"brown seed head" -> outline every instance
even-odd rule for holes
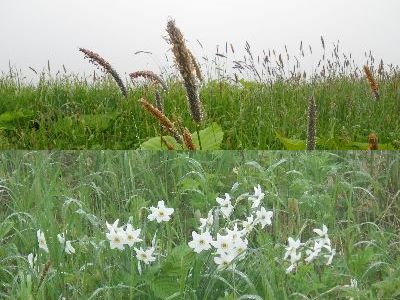
[[[367,79],[370,85],[371,90],[376,100],[379,100],[380,97],[379,92],[379,88],[377,83],[370,69],[367,65],[363,65],[365,66],[363,68]]]
[[[127,91],[125,86],[123,82],[118,73],[114,70],[109,62],[108,62],[98,54],[89,50],[83,48],[79,48],[79,52],[80,51],[85,54],[85,58],[89,58],[89,62],[100,68],[105,72],[111,75],[114,79],[118,85],[122,93],[126,98],[127,96]]]

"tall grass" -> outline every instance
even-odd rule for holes
[[[286,46],[284,54],[270,48],[259,54],[254,53],[250,44],[246,43],[244,57],[227,42],[223,50],[218,48],[214,57],[203,56],[198,61],[189,49],[181,31],[170,20],[167,30],[177,71],[164,71],[161,77],[151,71],[135,71],[130,74],[131,81],[116,78],[116,72],[110,65],[95,53],[85,50],[94,62],[103,66],[111,76],[101,77],[95,74],[85,78],[63,71],[53,75],[51,71],[40,73],[35,70],[38,83],[29,83],[22,74],[11,68],[0,77],[0,148],[43,149],[138,149],[141,143],[152,137],[161,135],[159,124],[142,110],[138,100],[143,98],[152,103],[174,123],[181,133],[185,126],[190,132],[199,131],[199,121],[204,128],[216,122],[221,126],[224,133],[223,149],[283,149],[283,145],[276,135],[306,142],[308,129],[307,119],[314,122],[318,141],[324,141],[324,149],[350,149],[355,143],[363,143],[367,149],[369,133],[373,132],[379,137],[380,145],[391,144],[395,149],[400,149],[400,122],[398,116],[400,112],[399,67],[380,61],[378,65],[371,53],[365,53],[365,68],[359,68],[352,56],[339,50],[339,44],[334,44],[330,54],[327,42],[322,37],[323,56],[308,72],[304,62],[318,51],[301,43],[298,55],[291,55]],[[318,114],[315,120],[308,118],[309,99],[312,95],[318,101]],[[148,80],[143,85],[138,81],[139,76]],[[127,95],[126,100],[118,92],[118,87]],[[190,110],[185,109],[188,101]],[[317,142],[316,149],[322,149]],[[117,81],[117,86],[111,78]]]

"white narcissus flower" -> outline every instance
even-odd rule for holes
[[[260,206],[262,200],[264,199],[265,195],[262,191],[262,190],[259,184],[257,187],[254,187],[254,195],[253,195],[248,198],[252,203],[252,208],[256,208]]]
[[[286,247],[286,252],[284,258],[284,259],[288,259],[290,257],[291,264],[295,264],[300,260],[301,256],[301,252],[297,254],[297,250],[300,248],[301,244],[300,239],[295,240],[291,237],[289,237],[288,240],[288,247]]]
[[[331,249],[331,253],[327,255],[324,255],[324,257],[328,259],[326,263],[326,265],[331,265],[334,255],[335,257],[336,251],[335,249]]]
[[[28,254],[27,258],[29,265],[32,268],[30,269],[34,269],[35,264],[36,266],[37,259],[37,255],[32,254],[34,253],[29,253],[31,254]]]
[[[229,194],[227,193],[225,193],[225,198],[223,198],[217,197],[216,200],[217,202],[220,206],[221,211],[224,218],[229,218],[229,217],[233,211],[233,207],[231,203],[231,198]]]
[[[115,249],[124,250],[124,244],[126,244],[126,235],[124,231],[122,230],[115,231],[113,228],[110,232],[106,233],[106,236],[110,243],[110,247],[111,249]]]
[[[331,242],[328,236],[328,229],[324,223],[322,229],[318,229],[318,228],[312,230],[321,238],[319,239],[323,241],[323,244],[329,245],[330,247]]]
[[[244,230],[246,234],[248,234],[253,230],[254,226],[254,216],[252,215],[248,217],[245,219],[247,220],[242,222],[243,230]]]
[[[291,264],[286,270],[286,274],[290,273],[294,271],[296,267],[296,264]]]
[[[317,258],[320,253],[322,249],[322,244],[319,242],[321,241],[315,241],[314,244],[314,246],[312,250],[307,248],[306,253],[309,256],[304,260],[308,263],[309,263]]]
[[[193,249],[194,252],[199,253],[202,251],[211,249],[211,246],[212,238],[209,232],[208,231],[199,234],[193,231],[192,234],[193,240],[188,243],[189,247]]]
[[[39,229],[37,232],[37,238],[39,246],[39,248],[43,250],[48,253],[49,251],[45,237],[43,232]]]
[[[146,264],[150,264],[150,263],[155,261],[156,259],[153,255],[155,249],[152,247],[149,248],[145,250],[142,249],[142,246],[140,249],[134,248],[134,249],[136,252],[136,258],[140,261],[142,261]]]
[[[226,235],[220,235],[218,232],[217,236],[217,240],[211,242],[212,246],[216,248],[218,254],[229,253],[231,253],[234,248],[234,244],[230,236]]]
[[[152,221],[156,220],[159,223],[163,222],[167,222],[170,220],[170,216],[174,211],[174,209],[165,207],[164,201],[159,201],[157,207],[150,207],[151,213],[148,217],[149,220]]]
[[[60,243],[64,248],[65,252],[68,254],[73,254],[75,253],[75,249],[73,247],[71,243],[71,241],[66,241],[63,232],[62,234],[58,234],[57,237]]]
[[[210,210],[208,213],[208,214],[207,218],[200,218],[200,222],[201,224],[199,228],[201,232],[202,231],[209,229],[213,226],[213,210]]]
[[[231,230],[228,228],[226,228],[227,236],[230,237],[231,240],[234,245],[245,233],[245,231],[243,230],[238,230],[237,225],[238,224],[235,224],[233,230]]]
[[[236,242],[233,250],[234,256],[238,258],[239,259],[243,259],[245,256],[246,251],[248,247],[248,240],[246,239],[238,239]]]
[[[268,211],[263,207],[262,206],[260,210],[256,212],[256,224],[261,224],[262,229],[263,228],[267,225],[271,225],[272,223],[272,221],[271,220],[273,216],[273,212],[272,211]]]
[[[134,244],[142,241],[139,237],[141,230],[142,229],[137,229],[135,230],[131,224],[127,224],[126,226],[125,233],[125,238],[126,236],[125,243],[130,247],[132,247]]]
[[[112,224],[108,224],[110,223],[106,222],[107,229],[111,232],[112,231],[118,231],[123,230],[122,227],[118,227],[119,219],[118,219]]]
[[[228,268],[233,268],[235,267],[233,263],[232,265],[232,261],[235,259],[235,255],[231,253],[225,254],[227,253],[220,253],[220,256],[218,256],[214,257],[214,261],[218,266],[218,270],[223,270]]]

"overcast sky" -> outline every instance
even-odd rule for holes
[[[85,47],[103,55],[122,73],[145,68],[157,71],[159,66],[166,63],[164,55],[168,47],[163,38],[167,19],[173,18],[184,33],[191,47],[197,55],[203,54],[195,39],[203,43],[207,54],[215,53],[215,46],[233,43],[237,49],[242,48],[247,40],[256,49],[282,49],[286,43],[290,52],[297,53],[300,41],[312,45],[316,48],[320,46],[320,36],[323,35],[328,44],[339,39],[343,50],[362,60],[364,51],[371,50],[377,58],[383,58],[386,63],[400,64],[400,0],[246,0],[204,0],[200,1],[182,0],[45,0],[1,0],[0,9],[0,70],[4,71],[8,69],[8,61],[29,74],[29,66],[40,70],[47,65],[48,58],[54,69],[61,69],[64,63],[69,70],[76,72],[89,72],[94,69],[84,61],[81,54],[77,52],[77,47]],[[133,55],[138,50],[152,51],[154,55]]]

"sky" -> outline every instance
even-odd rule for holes
[[[109,60],[121,74],[141,69],[149,69],[155,71],[170,63],[166,61],[165,56],[169,47],[163,38],[167,21],[172,17],[184,34],[189,46],[196,55],[214,55],[217,44],[224,48],[226,42],[233,44],[236,49],[243,49],[246,41],[250,43],[256,52],[265,49],[275,49],[282,50],[286,44],[290,53],[298,53],[300,41],[315,48],[320,47],[320,35],[324,36],[326,43],[331,44],[339,40],[343,51],[350,52],[362,63],[365,51],[371,50],[376,58],[383,58],[385,62],[400,65],[400,0],[275,0],[204,0],[200,1],[184,0],[148,0],[142,1],[124,0],[1,0],[0,9],[0,71],[7,71],[9,63],[29,75],[29,66],[39,70],[47,66],[48,59],[53,70],[61,70],[63,63],[69,71],[81,73],[93,71],[93,67],[87,63],[77,49],[83,47],[93,50]],[[140,50],[151,51],[153,55],[133,54]],[[202,50],[196,40],[200,41],[205,46]]]

